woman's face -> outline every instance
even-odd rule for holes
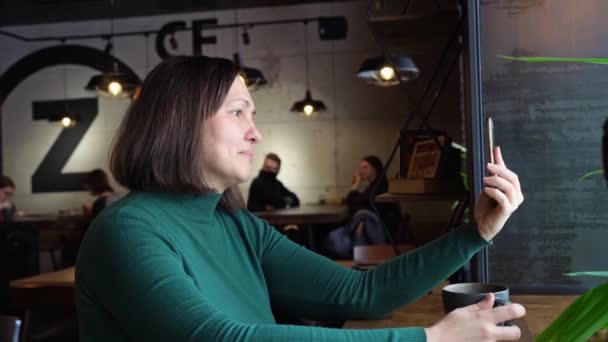
[[[255,106],[245,84],[236,77],[228,93],[224,102],[216,114],[206,121],[203,131],[203,164],[206,183],[217,191],[222,192],[231,186],[241,183],[249,179],[252,169],[252,163],[255,143],[259,142],[262,138],[254,123]]]
[[[358,170],[360,177],[370,182],[373,182],[376,178],[376,171],[373,166],[363,159],[360,163]]]

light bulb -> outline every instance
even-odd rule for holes
[[[61,122],[63,127],[67,128],[71,126],[72,122],[72,120],[68,117],[66,116],[62,118]]]
[[[314,111],[314,107],[312,105],[308,104],[306,105],[305,105],[303,109],[304,113],[306,116],[310,116],[313,112]]]
[[[121,84],[115,81],[112,81],[108,86],[108,91],[114,96],[116,96],[122,92],[122,88]]]
[[[395,75],[394,69],[392,67],[388,66],[385,66],[380,69],[380,77],[385,81],[391,80]]]

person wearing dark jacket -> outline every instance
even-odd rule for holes
[[[275,153],[270,153],[266,155],[263,166],[258,175],[252,182],[250,187],[247,205],[247,209],[253,212],[258,211],[281,209],[289,207],[298,207],[300,202],[297,196],[286,188],[277,178],[281,164],[281,160]]]
[[[382,161],[376,156],[370,155],[363,158],[354,174],[351,189],[346,196],[344,201],[353,217],[359,210],[366,210],[373,211],[371,203],[370,192],[374,189],[375,195],[379,195],[388,191],[388,182],[385,174],[383,175],[384,167]],[[397,225],[401,218],[399,207],[393,203],[378,203],[376,205],[381,215],[385,222],[389,227],[393,227]]]
[[[333,230],[326,238],[325,247],[330,254],[338,258],[352,258],[353,247],[358,245],[383,244],[387,242],[385,233],[380,222],[380,217],[393,235],[401,219],[400,207],[394,203],[377,203],[376,207],[380,216],[379,218],[371,203],[372,191],[374,191],[373,196],[384,193],[388,191],[388,183],[382,161],[376,156],[371,155],[363,157],[353,175],[352,185],[350,190],[344,199],[350,213],[350,218],[347,223]]]

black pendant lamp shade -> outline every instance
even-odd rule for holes
[[[404,56],[391,56],[390,60],[384,56],[367,58],[362,64],[357,74],[358,77],[363,79],[369,83],[379,86],[394,86],[400,84],[399,79],[403,82],[407,82],[418,77],[420,71],[414,63],[411,58]]]
[[[233,56],[233,61],[236,65],[240,67],[245,83],[247,87],[253,90],[257,89],[258,86],[264,85],[268,83],[261,71],[257,69],[248,67],[242,65],[239,54],[235,53]]]
[[[305,29],[304,33],[305,51],[305,66],[306,88],[306,92],[305,97],[303,100],[295,102],[292,107],[290,111],[306,117],[312,117],[317,115],[321,112],[328,110],[322,101],[314,100],[311,95],[309,84],[309,67],[308,44],[307,24],[305,21],[304,25]]]
[[[110,72],[107,72],[93,76],[89,81],[85,87],[86,90],[94,92],[106,97],[126,98],[131,97],[139,83],[137,79],[126,73],[118,71],[114,71]]]
[[[291,109],[291,112],[295,112],[305,116],[315,116],[321,112],[327,111],[327,109],[323,102],[313,99],[309,90],[307,90],[304,100],[298,101],[294,103]]]

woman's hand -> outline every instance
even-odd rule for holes
[[[487,168],[491,176],[484,177],[484,186],[483,191],[475,207],[475,219],[480,235],[487,241],[491,240],[502,228],[507,220],[524,200],[517,174],[509,170],[505,165],[499,146],[493,150],[496,164],[488,164]]]
[[[493,308],[494,300],[494,295],[490,293],[485,299],[476,304],[457,309],[451,312],[435,325],[425,329],[428,342],[443,341],[452,341],[456,342],[463,341],[469,342],[482,341],[486,342],[493,341],[499,341],[518,340],[521,335],[520,329],[516,326],[497,326],[496,324],[525,316],[525,308],[518,304],[510,304]]]

